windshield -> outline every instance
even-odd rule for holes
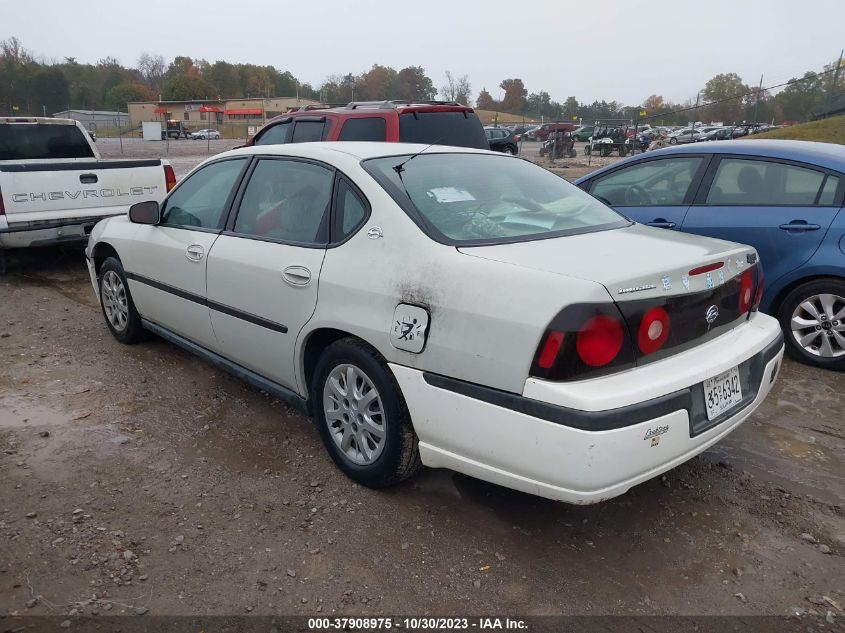
[[[482,149],[489,149],[489,145],[480,120],[474,112],[456,111],[446,111],[444,112],[416,112],[401,114],[399,118],[400,130],[400,142],[444,145]]]
[[[362,162],[365,168],[432,238],[451,244],[483,244],[521,241],[628,226],[630,221],[565,180],[530,162],[509,157],[484,154],[439,153],[417,155],[411,159],[411,155],[372,159]],[[403,164],[398,173],[397,166]]]

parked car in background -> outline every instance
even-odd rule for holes
[[[450,469],[536,495],[580,504],[606,500],[695,456],[734,430],[765,400],[781,364],[784,343],[776,320],[755,310],[760,279],[752,247],[641,227],[541,167],[492,152],[442,146],[372,143],[267,144],[219,154],[199,166],[160,204],[154,201],[134,205],[128,217],[113,218],[96,225],[85,255],[108,330],[122,343],[137,343],[146,328],[311,413],[329,455],[343,472],[364,486],[385,487],[411,476],[422,464]],[[689,273],[716,263],[733,272],[711,288],[704,274]],[[690,274],[689,289],[679,282]]]
[[[524,131],[522,135],[523,140],[537,141],[536,135],[536,131],[540,128],[539,124],[538,126],[533,126]]]
[[[704,141],[729,140],[733,138],[733,128],[729,127],[719,127],[704,134],[696,140],[699,142]]]
[[[540,126],[533,132],[533,135],[536,140],[543,141],[547,140],[550,134],[560,131],[572,131],[576,128],[575,124],[563,122],[555,122],[551,123],[547,123]]]
[[[485,131],[489,144],[489,149],[499,152],[515,155],[518,153],[518,139],[513,132],[505,128],[486,127]]]
[[[482,124],[472,108],[453,102],[438,101],[420,102],[396,101],[375,101],[371,102],[352,102],[345,106],[320,109],[301,109],[273,118],[246,142],[246,146],[284,144],[317,141],[345,141],[412,142],[490,149]]]
[[[690,143],[698,141],[704,134],[698,129],[694,130],[691,128],[683,128],[673,132],[667,137],[667,142],[671,145]]]
[[[5,250],[10,249],[86,242],[93,226],[104,217],[126,214],[132,203],[141,200],[160,200],[176,183],[174,171],[168,162],[158,159],[124,161],[101,158],[87,131],[79,122],[69,119],[30,117],[0,117],[0,273],[5,272]]]
[[[215,140],[220,138],[220,132],[214,129],[202,129],[191,133],[190,138],[196,139],[209,140],[207,139]]]
[[[845,146],[801,141],[743,140],[698,144],[659,150],[625,160],[581,178],[576,184],[638,222],[653,226],[751,244],[758,250],[767,282],[760,309],[778,318],[786,336],[788,350],[793,357],[805,363],[845,371],[845,155]],[[713,269],[713,279],[732,270]]]
[[[572,133],[573,139],[577,141],[586,142],[594,132],[595,126],[589,125],[587,126],[581,126],[575,129]]]

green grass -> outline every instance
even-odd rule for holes
[[[751,139],[766,139],[799,140],[845,144],[845,116],[836,116],[831,118],[791,126],[748,136],[742,138]]]

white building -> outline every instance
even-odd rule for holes
[[[55,113],[52,116],[59,118],[73,119],[78,121],[87,127],[91,126],[88,124],[117,127],[129,127],[129,117],[128,113],[112,111],[80,110],[73,109]]]

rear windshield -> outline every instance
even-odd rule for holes
[[[521,159],[487,154],[434,153],[371,159],[362,163],[365,168],[431,237],[441,242],[454,245],[503,243],[536,239],[628,226],[629,221],[585,192],[543,168]]]
[[[11,124],[0,124],[0,160],[52,159],[69,158],[93,158],[94,154],[89,143],[83,134],[76,126],[68,125],[13,123]]]
[[[452,111],[445,112],[419,112],[402,114],[399,118],[400,128],[400,142],[444,145],[482,149],[489,149],[489,144],[480,121],[474,112]]]

